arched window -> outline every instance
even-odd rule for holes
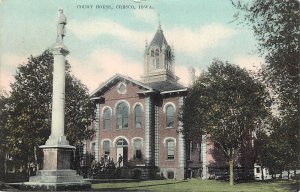
[[[138,160],[142,159],[142,143],[141,139],[135,139],[133,143],[134,147],[134,159]]]
[[[120,102],[122,103],[118,104],[116,111],[116,127],[117,129],[128,128],[128,107],[126,103],[124,102]]]
[[[172,105],[168,105],[166,108],[166,124],[168,128],[170,128],[174,127],[174,111],[175,111],[173,106]]]
[[[155,52],[155,56],[159,56],[159,49],[156,49]]]
[[[118,147],[124,146],[128,146],[128,143],[125,139],[121,138],[116,141],[116,146],[120,146]]]
[[[166,141],[167,157],[168,160],[173,160],[175,155],[175,144],[174,140],[170,139]]]
[[[152,48],[151,52],[151,56],[154,56],[154,50]]]
[[[103,124],[104,130],[106,130],[110,129],[110,124],[111,112],[109,108],[106,108],[103,113]]]
[[[105,160],[106,158],[107,160],[110,154],[110,141],[106,140],[104,141],[103,142],[103,148]]]
[[[135,109],[134,110],[135,125],[136,128],[141,128],[142,116],[142,109],[140,105],[136,105]]]

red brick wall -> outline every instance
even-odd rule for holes
[[[109,91],[104,94],[105,102],[100,104],[99,122],[100,126],[99,133],[99,146],[100,144],[99,156],[104,154],[102,146],[102,139],[109,139],[113,142],[116,137],[123,136],[129,140],[128,153],[128,161],[132,158],[134,154],[131,139],[135,137],[141,137],[144,143],[145,132],[144,134],[145,127],[145,122],[144,113],[145,107],[144,98],[138,95],[137,92],[139,91],[138,87],[131,84],[125,83],[127,90],[125,94],[121,94],[117,91],[119,83],[118,83],[109,90]],[[116,120],[115,109],[116,103],[121,100],[125,100],[129,103],[129,107],[128,128],[122,129],[116,129]],[[142,124],[141,128],[135,128],[134,119],[134,105],[138,102],[142,104]],[[112,113],[110,125],[111,125],[109,130],[104,130],[103,125],[103,108],[108,106],[112,109]],[[111,142],[110,157],[116,159],[116,152],[115,148]],[[145,152],[142,148],[142,154],[145,154]]]
[[[118,92],[118,88],[119,83],[111,87],[107,92],[102,95],[105,99],[105,101],[99,104],[99,123],[100,127],[99,132],[99,159],[104,154],[103,147],[103,139],[111,139],[110,157],[116,161],[116,149],[113,142],[115,138],[121,136],[125,137],[129,141],[128,152],[128,160],[132,159],[134,154],[132,143],[132,138],[136,137],[140,137],[143,141],[143,145],[142,150],[143,157],[145,157],[145,97],[137,94],[140,91],[138,87],[133,85],[129,83],[125,83],[127,90],[125,94],[121,94]],[[179,97],[181,96],[176,95],[170,95],[159,98],[153,96],[151,100],[152,106],[152,114],[150,126],[150,130],[152,138],[150,138],[152,159],[154,160],[154,139],[155,135],[154,132],[155,128],[154,117],[154,104],[158,106],[158,129],[159,139],[158,143],[159,153],[159,166],[162,168],[178,168],[178,150],[179,142],[178,135],[179,137],[178,129]],[[122,100],[126,100],[129,104],[129,109],[130,111],[128,121],[128,128],[117,130],[116,125],[115,107],[117,103]],[[164,110],[165,105],[170,102],[175,105],[174,122],[174,128],[167,128],[166,121],[166,114]],[[174,160],[167,160],[167,155],[166,146],[163,140],[168,137],[175,138],[175,156]],[[137,102],[142,104],[142,124],[141,128],[135,128],[134,121],[134,106]],[[108,105],[112,110],[112,114],[110,124],[111,126],[109,130],[104,130],[103,125],[103,108],[107,107]],[[88,145],[86,149],[90,150]]]
[[[174,97],[166,97],[163,99],[158,111],[159,125],[159,162],[160,167],[166,167],[173,168],[178,167],[178,134],[178,125],[179,99],[178,95]],[[164,106],[169,102],[173,103],[175,106],[174,123],[174,127],[172,128],[167,128],[166,121],[166,113],[162,110],[164,110]],[[163,140],[167,137],[171,137],[176,139],[175,153],[175,157],[174,160],[167,160],[167,153],[166,146]]]

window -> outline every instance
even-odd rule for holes
[[[116,112],[116,127],[117,129],[128,128],[128,107],[126,103],[122,102],[123,103],[118,104]]]
[[[110,153],[110,141],[104,141],[103,144],[104,158],[107,159],[109,157]]]
[[[92,155],[95,159],[96,153],[96,143],[92,143],[91,151],[92,153]]]
[[[258,166],[256,169],[256,173],[260,173],[260,168]]]
[[[124,83],[120,83],[122,84],[119,84],[118,89],[118,91],[120,94],[124,94],[126,91],[126,85]]]
[[[154,56],[154,50],[152,48],[151,52],[151,56]]]
[[[169,160],[173,160],[175,155],[175,144],[174,140],[167,140],[167,159]]]
[[[159,58],[156,58],[155,61],[155,68],[158,69],[159,69]]]
[[[126,140],[122,138],[120,139],[118,139],[116,143],[116,146],[120,147],[123,146],[128,146],[128,144]]]
[[[170,128],[174,127],[174,107],[172,105],[168,105],[166,109],[166,124],[168,128]]]
[[[156,49],[155,52],[155,56],[159,56],[159,49]]]
[[[142,117],[141,116],[142,110],[140,105],[136,105],[134,112],[135,114],[134,113],[135,117],[135,127],[137,128],[141,128],[141,123]]]
[[[141,153],[142,145],[142,141],[139,139],[135,139],[134,142],[134,159],[140,160],[141,158],[142,160],[142,151]]]
[[[109,108],[107,108],[104,110],[103,117],[103,124],[104,130],[106,130],[110,129],[110,122],[111,112]]]

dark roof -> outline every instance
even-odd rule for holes
[[[156,46],[162,47],[163,44],[168,45],[168,44],[164,36],[162,29],[159,27],[156,33],[149,46],[150,47],[153,45],[158,45]]]
[[[160,91],[158,92],[169,91],[174,91],[184,89],[185,89],[187,88],[182,85],[176,82],[168,81],[161,81],[159,82],[145,83],[150,87],[151,87],[155,90]]]
[[[186,91],[186,87],[176,82],[170,81],[164,81],[148,83],[143,83],[139,81],[137,81],[129,77],[123,75],[117,74],[105,82],[100,85],[97,89],[93,91],[90,95],[92,98],[101,96],[102,94],[108,90],[112,86],[118,82],[123,80],[131,82],[136,85],[139,86],[140,90],[141,90],[140,93],[153,92],[164,94],[163,92],[169,92]]]

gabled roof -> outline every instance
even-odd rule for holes
[[[107,91],[108,88],[120,81],[128,81],[138,86],[139,86],[142,91],[150,92],[154,92],[153,88],[145,84],[135,80],[131,78],[120,74],[116,74],[105,82],[103,83],[95,90],[90,94],[90,97],[95,97],[99,96],[106,91]]]
[[[121,81],[127,81],[139,87],[141,89],[137,93],[141,94],[154,93],[162,94],[179,92],[186,91],[187,91],[187,88],[180,84],[176,82],[166,80],[166,81],[155,82],[151,83],[143,83],[126,76],[118,74],[116,74],[105,82],[103,83],[95,90],[90,94],[90,98],[93,99],[100,99],[102,98],[102,94],[106,92],[112,86],[116,84]]]

